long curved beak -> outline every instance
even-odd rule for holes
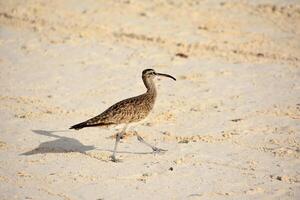
[[[172,76],[167,74],[160,73],[157,73],[155,74],[159,76],[163,76],[173,79],[175,82],[176,80],[177,79]]]

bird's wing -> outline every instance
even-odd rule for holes
[[[131,97],[133,98],[126,99],[119,102],[113,105],[107,109],[102,113],[86,121],[86,124],[90,126],[93,125],[102,124],[106,124],[108,125],[122,123],[126,121],[126,120],[130,121],[131,117],[136,113],[137,107],[140,104],[136,101],[136,97]]]

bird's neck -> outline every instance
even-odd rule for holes
[[[144,77],[143,76],[143,81],[146,88],[147,88],[147,92],[146,93],[150,95],[156,96],[156,89],[153,79],[148,79]]]

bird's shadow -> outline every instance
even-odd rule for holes
[[[58,130],[54,131],[42,130],[32,130],[33,133],[46,136],[49,137],[56,138],[58,138],[54,140],[41,143],[39,146],[32,150],[25,152],[19,155],[23,155],[27,156],[37,154],[57,153],[61,153],[78,152],[84,154],[88,151],[95,150],[102,151],[113,152],[113,150],[107,149],[95,148],[94,146],[90,146],[82,144],[81,142],[73,138],[66,137],[64,136],[60,136],[53,133],[61,132],[65,132],[68,130]],[[138,154],[151,154],[154,152],[140,152],[120,151],[116,151],[116,153]]]
[[[125,151],[116,151],[116,153],[121,154],[155,154],[152,152],[139,152]],[[96,150],[100,151],[109,152],[113,153],[115,151],[108,149],[97,148]]]
[[[22,153],[21,155],[27,155],[25,156],[37,154],[54,153],[60,153],[77,152],[81,153],[86,154],[87,151],[93,150],[96,148],[93,146],[88,146],[83,144],[77,140],[72,138],[61,136],[55,134],[53,133],[60,132],[65,132],[63,131],[56,131],[36,130],[32,130],[32,132],[38,134],[50,137],[56,138],[58,138],[54,140],[41,143],[38,147],[30,151]]]

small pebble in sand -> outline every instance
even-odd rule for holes
[[[235,122],[242,121],[242,119],[240,118],[236,119],[233,119],[230,121]]]
[[[176,56],[183,58],[188,58],[188,55],[187,55],[183,53],[177,53]]]

